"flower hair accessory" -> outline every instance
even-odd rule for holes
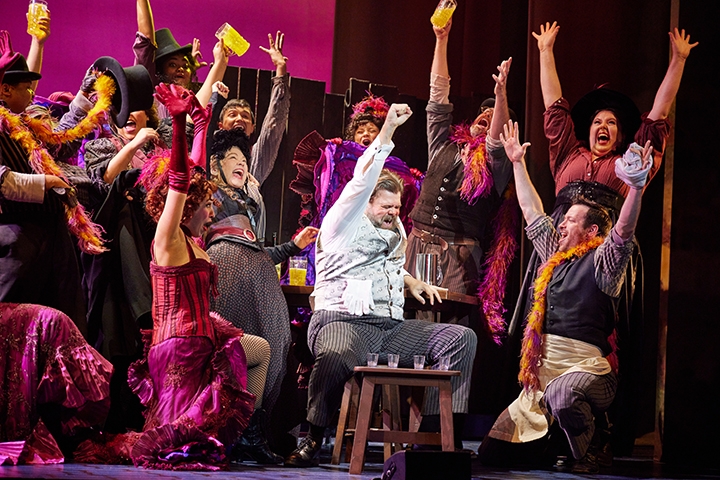
[[[351,121],[360,115],[367,114],[380,119],[385,119],[389,110],[389,104],[381,97],[376,97],[370,94],[353,106],[353,112],[350,117]]]

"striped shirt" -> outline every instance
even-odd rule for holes
[[[624,243],[613,228],[605,240],[596,250],[594,259],[596,284],[601,291],[612,297],[619,297],[627,266],[635,246],[634,237]],[[543,264],[554,254],[558,251],[558,247],[560,236],[553,224],[552,218],[548,216],[542,216],[526,227],[526,232]]]
[[[190,258],[188,263],[178,266],[158,266],[153,259],[150,265],[153,294],[152,314],[153,322],[153,346],[169,338],[176,337],[206,336],[215,344],[215,333],[210,316],[210,293],[216,294],[217,266],[209,261],[196,257],[186,236],[186,242]]]

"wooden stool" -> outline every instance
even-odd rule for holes
[[[361,474],[364,464],[367,440],[386,443],[398,443],[442,445],[442,451],[454,451],[451,377],[460,375],[460,371],[422,370],[403,368],[374,367],[358,366],[353,371],[364,374],[360,397],[349,471],[350,474]],[[390,428],[382,430],[370,429],[370,422],[375,385],[390,386],[395,389],[400,385],[415,387],[437,387],[439,391],[441,433],[418,432],[421,418],[422,405],[413,398],[410,408],[409,432],[399,431],[399,422],[390,422]],[[391,410],[395,410],[395,403],[391,399],[390,404]],[[339,434],[336,438],[336,449],[338,440],[343,441]],[[399,418],[399,411],[395,414],[390,417]],[[348,395],[352,396],[352,389]],[[396,405],[399,409],[399,400]]]
[[[357,413],[359,404],[361,375],[356,374],[346,382],[342,399],[331,461],[332,465],[339,465],[344,449],[344,462],[350,462],[356,428]],[[384,384],[382,394],[382,422],[384,430],[401,430],[402,421],[400,417],[401,410],[400,405],[399,386]],[[402,443],[384,443],[384,459],[387,460],[390,456],[403,448]]]

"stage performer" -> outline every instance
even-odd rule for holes
[[[604,442],[602,429],[596,429],[596,418],[604,415],[613,400],[617,386],[617,364],[609,338],[615,329],[617,304],[625,278],[626,268],[634,248],[634,233],[639,215],[643,189],[649,177],[653,150],[649,139],[643,148],[633,142],[625,154],[615,161],[616,176],[626,187],[627,196],[614,227],[607,209],[583,197],[577,197],[556,229],[551,218],[544,214],[541,200],[530,179],[525,165],[525,153],[530,143],[520,144],[517,123],[508,122],[501,138],[513,166],[518,198],[527,225],[526,232],[543,264],[534,285],[533,304],[524,332],[519,378],[523,388],[518,398],[499,417],[480,447],[480,458],[484,464],[509,466],[518,464],[536,466],[548,459],[549,427],[555,421],[569,442],[572,471],[576,473],[597,473],[600,450]]]
[[[70,318],[58,310],[38,305],[0,303],[0,417],[0,465],[35,464],[49,464],[62,463],[81,437],[86,438],[90,428],[99,426],[103,423],[110,407],[109,384],[113,369],[109,362],[88,344]]]
[[[284,34],[278,30],[275,39],[268,33],[269,48],[259,47],[270,56],[275,69],[275,75],[272,79],[272,88],[267,112],[255,141],[251,148],[251,154],[247,159],[249,168],[248,174],[243,180],[243,184],[238,186],[238,195],[249,198],[248,202],[251,207],[248,211],[255,232],[261,245],[265,245],[266,229],[266,208],[260,189],[273,170],[281,142],[286,129],[291,99],[287,59],[283,54]],[[213,115],[209,123],[207,142],[207,152],[210,153],[214,133],[217,129],[226,130],[240,129],[251,139],[256,131],[256,120],[250,104],[244,99],[232,99],[228,101],[226,95],[217,97],[213,109]]]
[[[343,139],[337,138],[326,140],[316,131],[311,132],[297,145],[294,156],[294,162],[298,170],[297,178],[290,183],[290,188],[302,196],[300,225],[320,226],[327,212],[339,197],[345,186],[352,178],[357,161],[366,149],[376,138],[385,121],[389,106],[382,97],[376,97],[371,94],[353,105],[353,112],[345,129]],[[404,161],[397,157],[389,156],[385,161],[384,167],[398,175],[403,181],[402,204],[399,219],[408,230],[411,224],[408,215],[417,200],[423,173],[408,167]],[[302,253],[308,260],[307,281],[309,285],[315,284],[315,251],[311,246]]]
[[[311,430],[284,462],[287,466],[308,467],[316,463],[321,448],[323,432],[330,424],[341,400],[343,386],[357,365],[364,365],[368,352],[382,352],[381,361],[387,361],[385,351],[400,354],[400,367],[410,367],[414,354],[424,354],[430,365],[435,365],[441,356],[450,356],[450,369],[462,371],[461,376],[452,378],[452,411],[458,414],[467,413],[470,378],[477,340],[473,331],[462,326],[403,319],[404,287],[422,303],[440,301],[437,289],[410,276],[403,268],[407,237],[398,216],[401,204],[402,181],[394,174],[382,168],[394,145],[391,140],[395,129],[406,121],[412,113],[406,104],[392,104],[379,134],[356,163],[354,175],[324,219],[317,240],[317,280],[313,294],[314,309],[308,332],[308,345],[316,357],[309,382],[307,419]],[[425,415],[438,413],[437,389],[428,389]]]
[[[540,33],[533,33],[540,53],[540,80],[545,108],[544,117],[544,131],[549,143],[549,165],[555,184],[556,201],[551,214],[556,227],[576,196],[584,196],[607,208],[614,223],[629,188],[614,175],[614,162],[633,140],[642,146],[650,140],[654,151],[649,180],[659,171],[670,129],[667,118],[680,85],[686,59],[697,43],[690,43],[690,36],[683,30],[669,32],[671,59],[664,77],[656,93],[651,110],[641,115],[635,103],[626,95],[604,87],[595,89],[580,99],[572,109],[564,97],[555,63],[554,46],[560,27],[556,22],[540,25]],[[634,424],[638,406],[633,391],[639,383],[642,339],[643,292],[634,293],[636,285],[641,288],[644,282],[640,248],[636,241],[636,249],[630,261],[618,308],[619,319],[616,339],[622,372],[616,403],[611,412],[612,429],[606,424],[599,427],[613,432],[613,445],[618,452],[628,454],[632,452],[635,436]],[[516,335],[532,304],[531,289],[540,264],[537,254],[533,253],[529,260],[518,299],[508,330],[510,336]]]
[[[453,105],[449,102],[450,80],[447,59],[448,39],[452,24],[452,20],[443,28],[433,27],[436,41],[432,65],[430,99],[427,109],[428,168],[418,200],[410,214],[414,226],[408,237],[407,258],[405,268],[414,276],[416,255],[420,253],[438,254],[438,273],[435,284],[459,293],[480,296],[491,331],[497,342],[504,333],[502,302],[506,274],[515,252],[516,205],[513,198],[500,214],[509,218],[503,225],[510,230],[502,230],[500,226],[493,242],[485,238],[491,221],[498,211],[511,175],[511,166],[498,139],[503,125],[510,117],[505,86],[513,58],[503,61],[494,76],[496,97],[485,100],[472,124],[452,125]],[[492,243],[492,259],[504,265],[485,268],[494,286],[479,291],[485,257],[483,249]]]
[[[292,240],[277,247],[263,247],[254,230],[248,205],[240,193],[248,174],[249,140],[242,129],[217,130],[211,149],[210,171],[212,180],[219,187],[214,196],[217,205],[216,222],[210,226],[205,238],[207,252],[212,261],[219,266],[218,287],[219,295],[211,299],[211,308],[245,332],[266,339],[270,346],[270,358],[266,382],[260,386],[250,424],[234,452],[263,464],[281,463],[283,459],[270,450],[265,434],[268,419],[278,399],[286,370],[288,352],[291,340],[290,323],[287,304],[278,280],[275,265],[298,253],[315,240],[317,228],[307,227]]]

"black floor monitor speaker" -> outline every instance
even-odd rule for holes
[[[471,460],[469,452],[451,452],[415,450],[397,452],[387,459],[384,464],[381,480],[471,480]]]

